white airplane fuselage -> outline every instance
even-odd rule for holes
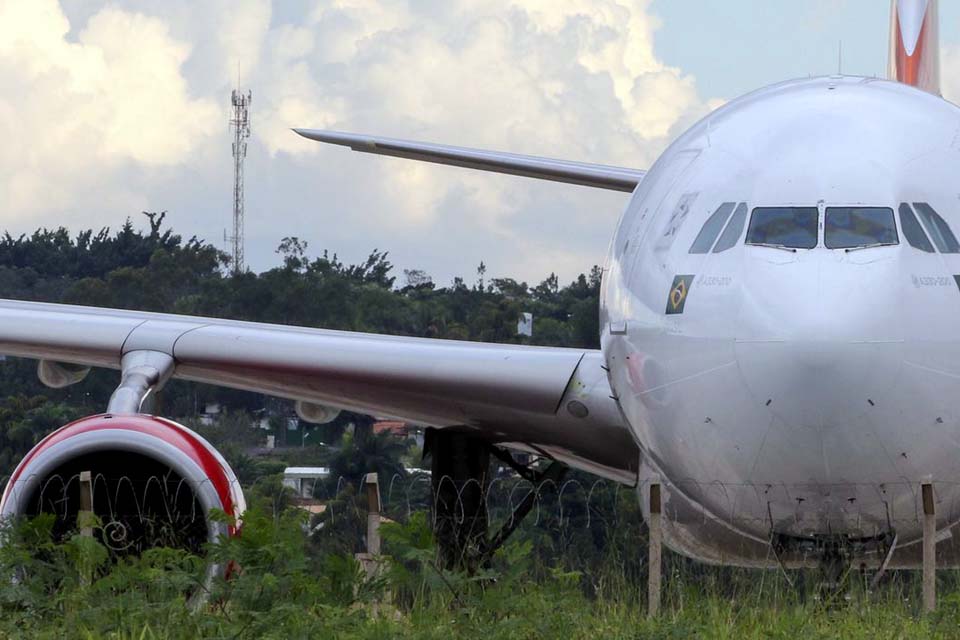
[[[895,214],[902,203],[927,202],[960,234],[960,109],[938,97],[896,82],[856,77],[828,77],[785,82],[751,93],[715,111],[676,140],[656,162],[632,196],[610,245],[601,300],[601,339],[612,389],[641,449],[641,493],[652,482],[662,483],[667,544],[700,560],[752,566],[774,566],[770,540],[775,535],[806,539],[828,535],[862,539],[896,532],[899,541],[894,566],[911,566],[919,561],[921,529],[920,482],[933,481],[940,532],[960,519],[960,289],[960,253],[925,252],[906,242],[900,214],[895,216],[898,244],[846,250],[824,246],[824,211],[830,207],[889,207]],[[817,246],[790,250],[744,242],[754,207],[817,207],[819,214]],[[710,216],[724,202],[746,205],[747,217],[734,246],[723,251],[691,253],[691,247]],[[949,532],[941,533],[940,562],[957,563]],[[785,564],[804,564],[801,555],[787,555]]]

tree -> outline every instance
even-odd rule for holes
[[[404,269],[403,273],[405,278],[406,286],[403,290],[427,288],[432,289],[434,286],[432,279],[425,271],[417,269]]]
[[[308,245],[307,241],[301,241],[297,236],[283,237],[275,252],[282,255],[285,267],[294,271],[300,271],[308,264],[305,256]]]
[[[477,268],[478,280],[476,290],[483,292],[485,287],[484,279],[485,273],[486,275],[487,267],[482,260]]]

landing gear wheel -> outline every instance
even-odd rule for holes
[[[446,569],[465,569],[471,572],[479,568],[485,553],[487,543],[488,517],[486,506],[486,490],[488,482],[490,447],[486,442],[467,433],[433,429],[427,429],[425,437],[425,454],[431,455],[434,534],[439,547],[441,564]]]

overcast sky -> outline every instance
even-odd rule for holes
[[[17,235],[41,226],[118,227],[128,215],[144,227],[140,210],[169,210],[168,222],[182,235],[196,235],[220,246],[231,222],[230,91],[238,79],[253,92],[252,135],[247,162],[246,250],[249,267],[259,271],[277,264],[274,248],[288,234],[308,240],[311,255],[330,248],[348,262],[360,261],[374,248],[387,249],[398,268],[423,268],[442,286],[459,274],[471,281],[482,259],[490,276],[510,276],[536,283],[555,270],[564,282],[601,261],[627,195],[367,155],[305,141],[288,130],[296,126],[337,129],[643,168],[682,130],[713,108],[749,90],[786,78],[836,72],[841,39],[844,73],[885,74],[889,4],[881,0],[650,0],[354,0],[294,1],[0,0],[0,226]],[[960,2],[941,5],[944,90],[948,98],[960,97],[960,84],[952,78],[960,50]]]

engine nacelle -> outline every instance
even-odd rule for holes
[[[0,519],[49,513],[56,514],[54,534],[61,537],[76,529],[81,505],[81,472],[89,471],[93,512],[102,524],[96,535],[117,555],[135,554],[154,546],[173,546],[200,553],[205,542],[236,533],[236,527],[209,519],[211,509],[218,509],[239,519],[246,507],[240,484],[224,458],[202,436],[170,420],[146,415],[104,415],[90,416],[67,425],[47,436],[27,454],[13,473],[0,501]],[[210,566],[210,577],[219,569]]]
[[[295,403],[295,409],[296,413],[300,419],[313,424],[325,424],[331,422],[340,415],[341,409],[325,405],[300,400]]]

